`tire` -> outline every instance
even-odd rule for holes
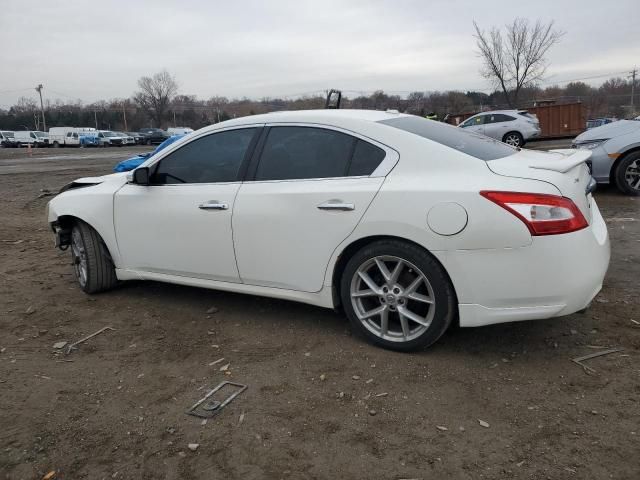
[[[522,135],[519,132],[513,131],[505,134],[502,140],[503,142],[515,147],[522,147],[525,143]]]
[[[147,140],[146,140],[145,144],[149,146],[152,145],[152,141],[149,139]]]
[[[377,346],[392,350],[405,352],[426,348],[438,340],[448,328],[456,315],[455,293],[446,273],[434,257],[425,250],[413,244],[395,240],[381,240],[365,246],[352,257],[346,265],[340,283],[340,293],[343,307],[353,329]],[[374,282],[374,286],[363,279],[362,273]],[[386,315],[387,321],[386,334],[383,319]],[[401,263],[400,269],[396,272],[396,267]],[[381,271],[380,262],[386,271]],[[411,314],[411,318],[404,314]]]
[[[635,196],[640,196],[640,150],[629,154],[622,158],[615,170],[614,178],[617,188],[624,194]]]
[[[59,148],[60,146],[60,144],[56,141],[54,142],[53,143],[53,147],[55,148]]]
[[[108,290],[116,286],[117,282],[114,265],[106,246],[97,232],[91,226],[81,221],[77,221],[72,228],[70,248],[71,252],[74,275],[83,291],[90,294]]]

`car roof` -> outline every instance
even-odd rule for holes
[[[318,109],[312,110],[280,111],[243,117],[229,120],[206,127],[202,130],[214,130],[227,127],[253,124],[270,123],[318,123],[339,126],[355,121],[366,122],[378,122],[389,119],[410,116],[395,111],[360,110],[353,109]]]

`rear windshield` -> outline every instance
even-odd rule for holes
[[[489,137],[436,121],[413,116],[408,116],[379,121],[380,123],[409,132],[428,139],[479,159],[487,161],[506,157],[516,153],[517,149]]]

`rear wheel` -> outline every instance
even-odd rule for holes
[[[455,315],[455,295],[446,273],[437,261],[425,250],[415,245],[395,240],[383,240],[368,245],[354,255],[346,265],[341,282],[341,295],[343,306],[354,329],[375,344],[392,350],[409,351],[427,347],[439,339],[451,323]]]
[[[114,265],[106,246],[97,232],[91,226],[79,220],[72,228],[71,239],[71,247],[72,263],[75,277],[83,291],[87,293],[96,293],[113,288],[117,283]]]
[[[504,135],[502,141],[507,144],[516,147],[522,147],[524,144],[524,140],[522,135],[518,132],[508,132],[508,133]]]
[[[638,151],[625,156],[616,167],[615,176],[615,183],[619,190],[627,195],[640,196],[640,151]]]

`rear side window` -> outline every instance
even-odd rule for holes
[[[384,158],[385,151],[349,135],[333,130],[312,127],[284,126],[282,127],[271,127],[263,149],[255,176],[255,180],[281,180],[323,178],[370,175]]]
[[[237,181],[241,166],[256,131],[255,128],[232,130],[212,134],[199,138],[188,143],[171,153],[160,161],[152,178],[152,184],[204,183],[231,182]]]
[[[482,160],[493,160],[512,155],[518,150],[494,139],[467,130],[439,122],[414,116],[402,117],[379,121],[380,123],[409,132]]]
[[[356,145],[348,172],[348,176],[366,176],[371,175],[384,159],[386,154],[384,150],[365,141],[358,139]]]

